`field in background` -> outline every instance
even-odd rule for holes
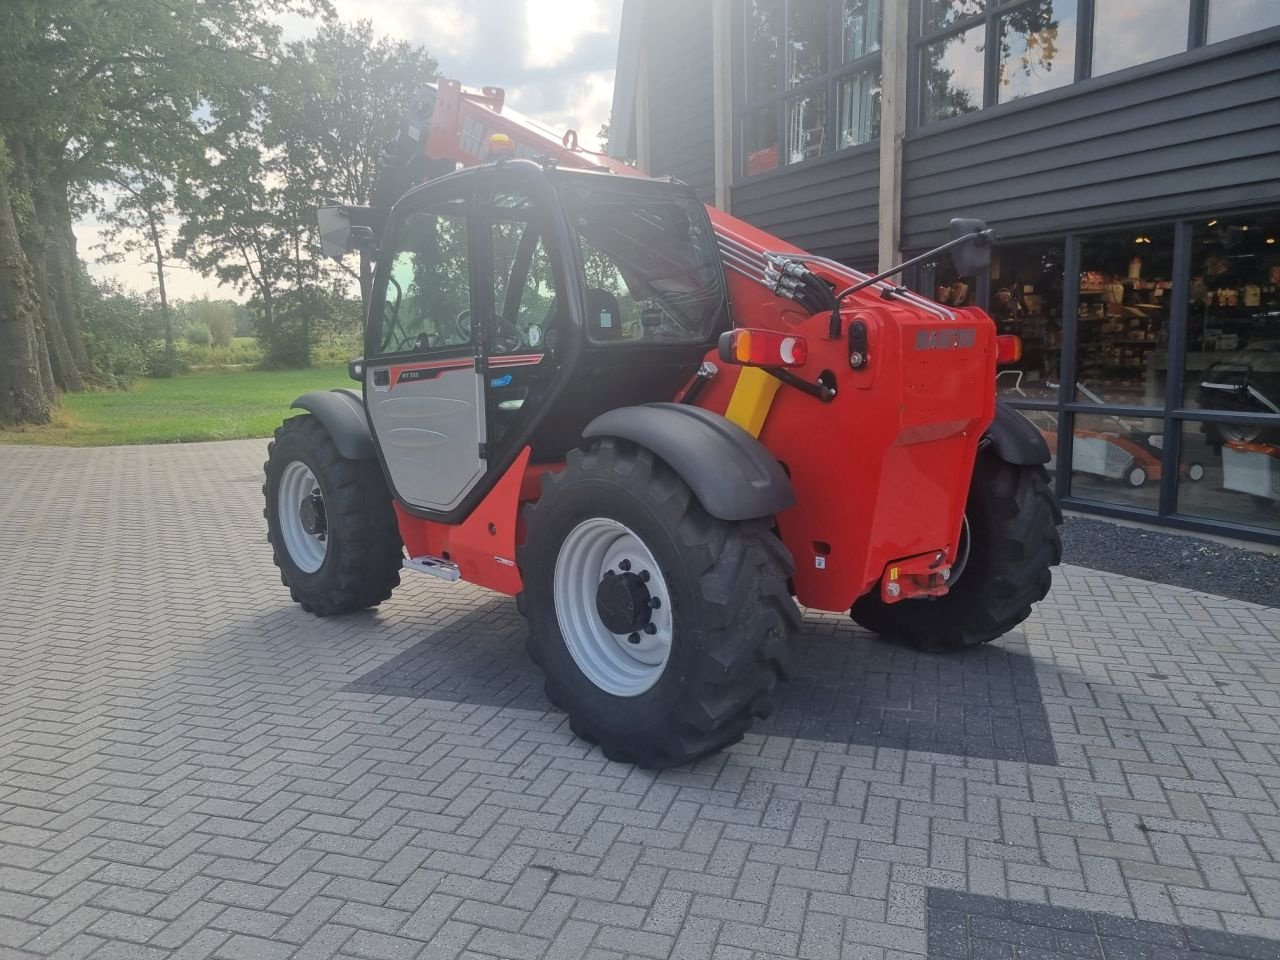
[[[66,394],[54,425],[11,431],[0,430],[0,444],[29,444],[83,446],[209,441],[269,436],[282,419],[290,415],[289,404],[304,391],[355,385],[347,378],[345,366],[329,366],[298,370],[264,371],[253,370],[203,371],[166,379],[140,379],[129,390]]]

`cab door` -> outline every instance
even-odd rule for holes
[[[441,515],[452,514],[486,473],[485,387],[473,318],[478,308],[477,255],[471,191],[472,177],[422,189],[406,200],[407,209],[397,209],[388,231],[388,248],[381,252],[366,345],[365,402],[376,443],[397,498],[410,507]]]

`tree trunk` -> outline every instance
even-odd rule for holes
[[[22,249],[13,212],[8,176],[8,150],[0,139],[0,425],[48,423],[51,418],[53,405],[42,378],[36,325],[39,313],[30,266]]]
[[[86,377],[94,375],[95,371],[84,344],[81,332],[80,302],[75,289],[75,281],[79,268],[77,256],[77,243],[73,229],[66,183],[50,184],[52,216],[49,222],[51,244],[49,248],[50,260],[50,278],[58,305],[58,314],[70,354],[82,375]]]
[[[80,371],[67,343],[64,327],[60,320],[61,304],[52,283],[48,268],[51,253],[57,242],[49,228],[50,207],[47,200],[37,198],[25,248],[31,266],[41,306],[41,317],[54,383],[63,390],[80,392],[84,386]]]
[[[32,274],[40,306],[40,324],[52,375],[52,380],[58,389],[78,391],[84,389],[78,368],[70,354],[63,330],[59,322],[55,297],[48,278],[46,251],[34,243],[26,247],[27,259],[31,266]]]
[[[158,225],[153,218],[149,217],[148,224],[153,244],[161,314],[164,324],[165,346],[166,357],[171,358],[175,351],[171,315],[167,297],[164,269],[165,260]]]

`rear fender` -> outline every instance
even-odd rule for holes
[[[291,404],[291,408],[302,409],[315,416],[325,428],[343,457],[350,460],[363,460],[374,459],[376,455],[362,398],[352,390],[339,388],[328,391],[316,391],[307,393],[299,397]]]
[[[593,420],[583,432],[583,438],[613,437],[631,441],[653,452],[679,475],[708,512],[721,520],[734,521],[772,516],[793,506],[796,502],[790,479],[775,457],[761,442],[727,418],[695,406],[668,403],[656,403],[610,410]]]
[[[998,401],[995,408],[995,418],[983,437],[981,448],[990,450],[1000,459],[1009,464],[1021,466],[1048,463],[1051,458],[1050,451],[1044,437],[1033,423],[1015,409]]]

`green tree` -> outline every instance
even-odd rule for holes
[[[118,190],[116,201],[102,212],[101,219],[105,227],[100,247],[103,251],[100,261],[107,263],[120,263],[130,256],[138,256],[152,267],[155,274],[160,314],[163,322],[165,356],[171,361],[175,354],[173,322],[167,291],[166,269],[171,259],[165,221],[174,211],[170,186],[162,179],[139,172],[134,178],[120,177],[111,184]]]
[[[0,134],[6,141],[5,212],[0,221],[1,242],[11,254],[7,281],[0,288],[0,312],[13,327],[4,343],[33,342],[34,362],[6,366],[6,383],[0,391],[0,422],[48,418],[48,412],[22,399],[40,394],[55,399],[57,386],[73,390],[93,369],[82,338],[75,284],[77,253],[72,225],[75,215],[93,203],[94,189],[146,171],[153,180],[203,152],[201,114],[242,111],[259,96],[280,39],[271,16],[279,12],[328,10],[325,0],[4,0],[4,30],[0,32]]]
[[[248,294],[256,316],[256,331],[270,365],[306,365],[314,339],[336,314],[330,307],[346,283],[342,266],[320,257],[315,209],[322,199],[360,205],[371,201],[380,150],[394,139],[401,119],[425,84],[435,77],[436,62],[419,46],[375,38],[368,21],[351,26],[328,21],[309,39],[289,45],[260,103],[246,114],[230,114],[218,120],[211,134],[212,157],[201,173],[179,188],[179,207],[184,217],[177,250],[196,268]]]

